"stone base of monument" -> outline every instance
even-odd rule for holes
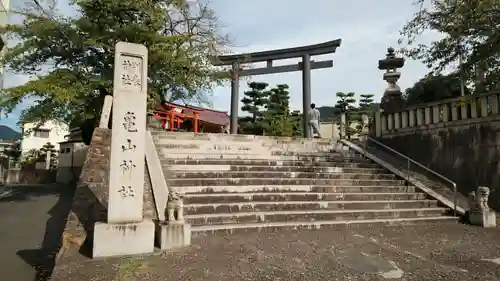
[[[155,224],[151,221],[142,221],[144,222],[128,223],[104,223],[100,222],[96,223],[94,229],[93,249],[92,258],[130,255],[153,253],[154,251],[154,238]]]
[[[184,223],[158,223],[156,226],[156,238],[157,246],[162,250],[172,249],[177,248],[188,246],[191,244],[191,225]]]
[[[496,216],[495,212],[487,211],[488,212],[474,211],[470,211],[468,212],[469,216],[469,222],[473,225],[481,226],[486,228],[495,227],[496,227]]]

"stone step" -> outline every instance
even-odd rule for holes
[[[348,210],[296,210],[261,212],[218,213],[216,214],[208,214],[186,215],[185,218],[192,226],[209,225],[228,225],[252,223],[273,222],[313,221],[346,220],[357,220],[393,218],[435,217],[444,215],[447,208],[428,208],[412,209],[406,208],[404,209],[386,209]]]
[[[221,142],[214,143],[206,141],[195,143],[189,142],[189,141],[180,143],[177,141],[171,142],[167,142],[164,140],[157,140],[155,143],[156,148],[171,152],[182,151],[191,153],[198,152],[213,152],[236,153],[244,154],[252,152],[257,153],[269,153],[277,155],[298,155],[304,153],[339,153],[342,151],[331,145],[292,145],[294,146],[286,145],[287,146],[279,145],[267,145],[259,142],[245,143],[226,142],[220,143]]]
[[[351,162],[344,159],[342,161],[334,162],[332,161],[328,162],[324,161],[308,162],[292,160],[281,160],[251,159],[170,159],[163,157],[160,162],[164,165],[239,165],[262,166],[283,166],[308,167],[339,167],[362,168],[380,168],[380,166],[368,160],[358,160],[355,162]]]
[[[387,174],[378,173],[380,174],[366,173],[367,174],[358,173],[321,173],[299,172],[278,172],[274,171],[262,172],[256,172],[220,171],[187,172],[183,171],[177,171],[170,174],[169,178],[172,179],[176,178],[181,179],[198,179],[202,178],[206,179],[211,178],[223,179],[238,178],[264,178],[268,179],[272,178],[293,179],[357,179],[364,179],[389,180],[398,179],[397,175],[385,173]]]
[[[262,202],[271,201],[353,201],[370,200],[374,201],[387,200],[419,200],[428,199],[427,194],[423,193],[407,193],[403,192],[395,193],[391,193],[387,192],[383,193],[336,193],[314,192],[262,192],[258,193],[204,193],[184,194],[184,204],[220,203],[218,202],[229,203],[245,202],[260,201]]]
[[[408,192],[413,193],[417,189],[413,186],[404,186],[400,185],[386,186],[369,185],[345,186],[331,186],[309,185],[249,185],[245,186],[235,185],[231,186],[228,185],[224,186],[194,186],[172,187],[182,194],[196,193],[226,193],[233,192],[244,193],[267,192],[305,192],[344,193],[361,193],[363,192],[376,193],[389,192],[387,193]]]
[[[329,144],[333,145],[338,144],[338,140],[334,139],[313,139],[289,137],[260,136],[254,135],[247,135],[237,134],[233,135],[204,133],[182,132],[174,132],[174,133],[164,130],[157,130],[149,129],[154,140],[165,140],[169,139],[180,140],[198,140],[222,142],[226,141],[227,142],[231,141],[240,142],[253,142],[260,141],[268,143],[273,143],[286,144],[293,143],[304,144],[313,143],[326,145]]]
[[[337,200],[333,201],[274,201],[276,202],[261,201],[230,203],[226,202],[203,204],[185,204],[184,209],[186,214],[203,214],[241,212],[253,212],[297,210],[348,210],[371,209],[384,209],[407,208],[433,208],[438,206],[438,200],[390,200],[370,201],[366,200],[356,201],[340,201]]]
[[[388,180],[384,179],[380,180],[376,179],[353,179],[349,178],[333,179],[328,179],[294,178],[293,179],[287,178],[224,178],[220,179],[214,178],[204,178],[174,179],[168,178],[166,183],[170,186],[179,186],[177,187],[186,186],[213,186],[236,185],[240,185],[244,186],[249,185],[330,185],[334,186],[338,185],[345,186],[354,185],[352,186],[361,185],[399,186],[405,184],[405,180],[398,180],[392,179]]]
[[[281,172],[312,173],[350,173],[373,174],[378,174],[389,173],[385,168],[362,168],[340,167],[328,167],[314,166],[310,167],[302,166],[262,166],[240,165],[169,165],[168,164],[163,167],[171,172],[193,172],[214,171],[221,172],[225,171],[242,172]]]
[[[353,161],[358,162],[370,162],[372,161],[358,157],[346,157],[339,155],[333,155],[313,156],[308,155],[292,156],[288,156],[272,155],[268,153],[237,153],[205,152],[197,152],[180,150],[177,152],[170,152],[162,149],[157,152],[164,158],[171,159],[202,159],[213,160],[226,159],[230,160],[234,159],[238,159],[278,161],[294,161],[315,162],[319,161],[324,162],[349,162]]]
[[[448,222],[453,223],[457,222],[458,218],[450,216],[436,216],[434,217],[390,218],[383,219],[335,220],[311,221],[295,221],[273,222],[250,223],[242,224],[229,224],[209,225],[193,226],[191,229],[193,236],[210,234],[218,232],[230,234],[239,232],[258,231],[278,231],[282,229],[309,229],[332,228],[339,228],[352,227],[356,225],[411,225],[434,222],[435,223],[444,223]]]

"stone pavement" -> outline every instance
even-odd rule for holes
[[[0,186],[0,236],[2,240],[0,244],[0,281],[41,281],[48,280],[53,266],[51,255],[57,248],[59,243],[59,236],[64,226],[64,222],[71,203],[72,190],[65,186],[55,185],[17,185],[13,186]]]
[[[411,280],[419,281],[454,280],[500,280],[500,229],[485,229],[454,223],[428,224],[423,225],[352,227],[342,229],[300,230],[281,231],[276,233],[247,233],[231,235],[203,236],[194,238],[193,246],[182,250],[145,257],[107,259],[103,260],[82,260],[78,257],[57,266],[52,280],[57,281],[115,280],[119,281],[160,280],[293,280]]]

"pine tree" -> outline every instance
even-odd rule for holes
[[[302,115],[300,111],[299,110],[295,110],[290,113],[290,114],[292,122],[292,136],[302,136],[303,132]]]
[[[347,93],[337,92],[336,95],[338,99],[335,107],[339,109],[341,113],[345,113],[346,117],[346,126],[345,130],[347,138],[350,139],[352,135],[356,134],[356,129],[352,128],[352,124],[356,121],[357,117],[357,109],[354,105],[356,101],[355,97],[355,93],[351,92]]]
[[[367,128],[364,123],[363,125],[362,115],[364,115],[368,118],[368,122],[370,122],[372,117],[373,94],[361,94],[360,97],[358,114],[358,124],[356,127],[357,134],[361,134],[364,130],[369,128]]]
[[[372,94],[361,94],[360,96],[359,105],[360,111],[367,113],[371,112],[372,110],[373,99],[374,95]]]
[[[254,134],[258,135],[262,134],[263,128],[262,122],[263,112],[264,107],[267,103],[267,100],[269,95],[269,91],[267,90],[268,84],[263,82],[251,82],[247,84],[249,85],[250,90],[244,92],[245,97],[240,101],[244,104],[241,109],[246,112],[247,112],[252,116],[245,118],[245,117],[240,119],[240,126],[243,133],[250,134]]]
[[[270,90],[270,92],[267,107],[266,105],[267,110],[265,114],[266,134],[274,136],[292,136],[294,132],[294,120],[290,113],[290,108],[289,102],[290,98],[288,90],[289,86],[285,84],[280,84]]]

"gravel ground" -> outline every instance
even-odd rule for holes
[[[249,280],[400,280],[430,281],[443,280],[500,280],[500,229],[485,229],[454,223],[431,223],[422,225],[408,226],[371,226],[353,227],[340,230],[324,229],[318,230],[282,231],[274,233],[259,232],[230,235],[213,235],[197,237],[193,240],[192,246],[175,252],[159,253],[150,256],[91,260],[84,260],[75,256],[73,260],[67,260],[57,266],[52,280],[59,281],[71,280],[75,281],[102,280],[130,281],[149,280],[216,280],[220,281]]]

